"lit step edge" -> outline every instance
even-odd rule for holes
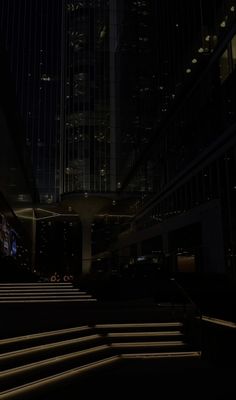
[[[21,297],[19,294],[18,296],[12,295],[7,294],[3,296],[0,295],[0,300],[5,300],[6,297],[8,297],[12,299],[13,301],[13,299],[36,298],[48,297],[49,298],[59,297],[60,295],[60,293],[49,295],[48,293],[44,293],[41,295],[37,293],[28,295],[24,293],[22,293]],[[61,294],[62,298],[79,297],[87,299],[85,298],[90,298],[92,297],[91,294],[83,294],[77,293],[67,294]]]
[[[236,329],[236,323],[230,321],[219,319],[212,317],[204,315],[203,314],[201,320],[208,322],[218,325],[231,328]]]
[[[78,377],[78,375],[115,363],[121,359],[119,355],[107,358],[79,367],[69,370],[65,372],[61,373],[39,380],[30,383],[22,386],[17,387],[13,389],[1,392],[1,400],[13,400],[22,399],[22,396],[29,394],[48,387],[53,386],[57,384],[62,384],[68,380]]]
[[[200,351],[198,352],[175,352],[155,353],[145,353],[123,354],[120,356],[124,359],[159,359],[178,358],[201,358],[201,353]]]
[[[90,341],[101,338],[101,336],[96,334],[92,335],[90,335],[78,338],[70,339],[62,341],[41,345],[9,352],[4,353],[0,355],[0,362],[9,359],[23,356],[26,354],[33,354],[45,351],[45,350],[61,348],[61,347],[66,346],[72,344],[82,343]]]
[[[0,304],[5,304],[12,303],[16,304],[21,303],[44,303],[67,302],[95,302],[98,300],[93,298],[89,298],[83,299],[84,298],[78,299],[65,299],[61,298],[60,300],[53,299],[43,300],[45,299],[37,300],[16,300],[0,300]]]
[[[158,323],[134,323],[108,324],[96,324],[94,327],[101,329],[105,328],[109,329],[116,328],[135,328],[148,327],[146,328],[155,327],[153,328],[158,327],[183,327],[183,323],[179,322],[162,322]]]
[[[68,361],[72,360],[76,358],[83,357],[84,355],[88,355],[110,349],[110,346],[106,345],[100,345],[102,346],[97,346],[75,352],[69,353],[62,355],[35,362],[21,366],[1,371],[0,376],[0,382],[5,378],[11,378],[25,372],[30,372],[34,370],[37,370],[37,368],[47,366],[54,365],[63,361]]]
[[[47,289],[51,288],[56,289],[65,289],[63,290],[69,289],[73,289],[71,288],[80,289],[75,287],[72,285],[66,285],[68,284],[62,285],[58,285],[54,284],[50,285],[14,285],[10,284],[12,285],[0,285],[0,289],[2,290],[11,289],[16,289],[20,290],[25,289]]]
[[[17,289],[17,290],[30,289],[34,290],[37,289],[46,289],[44,290],[51,289],[61,289],[66,290],[71,289],[75,289],[79,290],[79,288],[76,288],[72,285],[57,285],[53,284],[51,285],[12,285],[8,285],[6,286],[0,285],[0,290]]]
[[[152,336],[150,337],[157,336],[183,336],[183,333],[179,331],[165,331],[151,332],[147,332],[143,331],[145,332],[129,332],[113,333],[109,333],[108,332],[107,337],[119,338],[120,337],[141,337]]]
[[[179,346],[185,346],[186,344],[185,342],[181,341],[163,341],[159,342],[139,342],[131,343],[133,342],[116,343],[112,343],[111,346],[113,348],[124,348],[131,347],[129,348],[142,347],[160,347]]]
[[[84,291],[79,290],[81,289],[69,288],[21,288],[23,289],[15,288],[0,288],[0,293],[4,293],[2,294],[9,293],[13,293],[34,292],[32,293],[39,292],[41,293],[46,292],[58,292],[62,293],[73,292],[79,292],[88,293]]]
[[[62,282],[57,282],[53,283],[49,282],[10,282],[8,283],[0,283],[0,287],[3,286],[73,286],[73,284],[72,283]]]
[[[81,332],[92,329],[90,326],[86,325],[87,326],[82,326],[70,328],[44,332],[40,333],[32,334],[21,336],[4,339],[0,339],[0,345],[11,344],[23,341],[32,340],[45,337],[49,337],[61,335],[68,333]]]

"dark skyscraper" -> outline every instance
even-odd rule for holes
[[[114,68],[113,53],[114,25],[114,9],[115,1],[80,1],[68,2],[64,0],[27,0],[23,1],[3,0],[0,7],[1,39],[5,44],[11,60],[11,73],[16,85],[17,98],[20,112],[25,125],[26,143],[30,150],[41,201],[48,204],[58,200],[61,193],[75,191],[108,191],[115,188],[115,131],[113,114],[114,104],[114,93],[110,82],[114,83]]]
[[[212,241],[207,239],[208,230],[203,233],[198,224],[204,224],[198,214],[201,203],[217,200],[219,208],[224,204],[222,212],[223,220],[210,209],[220,232],[222,223],[225,230],[218,239],[219,259],[215,264],[222,268],[226,255],[235,245],[235,227],[230,218],[235,212],[232,199],[234,195],[230,188],[235,186],[230,172],[234,167],[234,156],[223,155],[232,165],[227,174],[219,159],[205,167],[200,163],[197,170],[188,176],[188,168],[206,151],[221,140],[234,119],[234,108],[235,100],[229,82],[234,79],[235,65],[235,1],[223,0],[160,0],[120,1],[110,0],[77,0],[70,2],[63,0],[8,1],[2,0],[0,9],[2,36],[12,61],[11,71],[16,80],[17,96],[26,129],[26,142],[30,149],[42,202],[51,203],[62,200],[60,205],[70,212],[75,212],[84,220],[89,238],[91,234],[91,224],[103,208],[101,218],[108,213],[115,215],[115,205],[118,214],[118,197],[123,198],[125,204],[127,192],[132,192],[135,204],[123,208],[122,216],[136,214],[131,229],[157,224],[160,232],[162,250],[171,248],[195,247],[202,253],[199,257],[207,257],[205,249],[209,247],[211,264],[215,259]],[[186,233],[189,227],[176,238],[173,225],[168,234],[161,225],[168,218],[180,216],[179,220],[183,221],[183,216],[190,208],[197,221],[191,235]],[[185,174],[185,178],[167,195],[170,186]],[[227,183],[223,194],[218,185],[222,181],[222,187]],[[85,258],[91,259],[90,248]],[[117,188],[119,193],[116,199],[113,195]],[[98,200],[96,194],[100,194],[101,205]],[[228,178],[219,180],[221,175]],[[184,239],[178,241],[182,234]],[[83,239],[84,244],[90,241]]]
[[[113,1],[101,0],[90,1],[84,0],[71,3],[65,2],[63,21],[63,30],[65,34],[62,50],[62,91],[63,95],[61,111],[61,119],[63,127],[61,133],[61,192],[84,191],[106,192],[113,188],[115,179],[113,167],[111,161],[114,157],[110,152],[115,149],[113,145],[114,137],[114,128],[111,124],[113,110],[111,106],[111,86],[114,82],[112,66],[111,37],[114,27],[112,17]]]
[[[59,190],[59,158],[58,147],[60,127],[60,97],[61,75],[60,71],[61,65],[61,17],[62,9],[60,1],[48,0],[22,0],[2,0],[0,8],[1,41],[5,44],[11,63],[11,71],[12,79],[15,83],[17,103],[25,129],[25,141],[30,151],[33,164],[34,173],[42,202],[48,202],[57,201]]]

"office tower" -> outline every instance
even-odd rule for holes
[[[153,129],[146,146],[138,145],[137,138],[135,144],[139,150],[131,153],[129,170],[123,175],[121,169],[121,190],[137,191],[141,189],[144,195],[139,204],[140,209],[131,223],[131,229],[127,231],[127,241],[129,241],[129,255],[136,247],[136,253],[142,255],[156,249],[162,251],[171,258],[173,271],[227,273],[234,278],[236,272],[235,255],[236,222],[235,197],[235,173],[236,169],[235,150],[235,93],[233,89],[235,85],[235,49],[236,41],[235,18],[236,6],[235,1],[214,1],[197,1],[164,1],[156,2],[156,29],[158,33],[156,45],[157,70],[156,74],[157,84],[155,88],[157,98],[156,111],[152,116]],[[149,2],[135,0],[133,12],[139,14]],[[118,242],[112,247],[122,255],[123,249]],[[131,137],[138,138],[134,127]],[[127,14],[126,20],[127,26],[132,23]],[[121,105],[125,98],[124,94],[120,99]],[[135,114],[130,112],[130,122]],[[122,43],[126,42],[126,36],[123,36]],[[142,118],[142,109],[138,118]],[[128,130],[122,140],[127,137]]]
[[[64,42],[62,48],[62,92],[61,119],[63,127],[61,133],[61,193],[76,191],[106,192],[114,188],[114,168],[111,162],[112,150],[114,153],[114,124],[112,127],[112,90],[111,86],[114,82],[113,57],[111,37],[114,29],[114,22],[112,18],[113,1],[102,0],[88,1],[65,2],[63,21],[63,29],[65,33]]]
[[[11,59],[11,74],[16,83],[18,105],[26,128],[26,143],[30,151],[42,203],[51,203],[59,200],[59,194],[74,191],[108,191],[115,188],[115,132],[113,112],[114,108],[114,89],[110,86],[114,79],[114,65],[115,15],[114,11],[115,1],[75,1],[71,2],[51,0],[26,0],[21,3],[13,0],[8,1],[2,0],[0,10],[1,32]]]
[[[60,127],[61,57],[61,21],[62,7],[60,1],[50,0],[26,0],[22,1],[8,0],[2,0],[0,6],[0,25],[1,39],[5,46],[9,55],[11,76],[15,86],[18,110],[23,121],[25,134],[25,142],[30,152],[33,166],[33,171],[40,194],[41,202],[50,203],[58,199],[59,189],[59,137]]]

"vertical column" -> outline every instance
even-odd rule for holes
[[[88,218],[81,218],[82,228],[82,274],[84,275],[90,273],[91,269],[91,259],[92,255],[91,240],[91,225],[92,219]]]
[[[172,249],[170,253],[169,237],[168,232],[164,232],[162,235],[162,248],[164,259],[164,263],[166,271],[167,272],[171,274],[175,272],[176,266],[176,259]]]
[[[116,0],[110,0],[109,21],[109,29],[110,35],[109,40],[110,58],[109,63],[110,61],[110,143],[110,187],[111,191],[116,191],[116,157],[117,147],[116,128],[117,130],[116,121],[116,106],[117,108],[116,99],[116,80],[115,65],[115,61],[117,42],[117,20],[116,22],[117,14],[117,7]]]
[[[204,270],[206,272],[210,272],[225,273],[224,241],[223,243],[222,225],[220,215],[217,215],[217,213],[208,213],[202,221],[202,238],[203,248]],[[211,226],[211,229],[208,227]]]
[[[65,76],[66,62],[66,37],[67,33],[66,16],[66,7],[65,0],[62,0],[61,9],[62,16],[61,23],[61,61],[60,92],[60,133],[59,156],[59,161],[60,165],[59,172],[60,170],[59,183],[59,196],[65,192],[64,177],[64,172],[65,168],[64,163],[64,155],[65,147],[64,149],[65,131],[65,82],[66,74]]]
[[[32,211],[32,246],[31,263],[31,271],[33,272],[35,269],[35,265],[36,247],[36,221],[35,212],[33,208]]]

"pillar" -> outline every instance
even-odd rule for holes
[[[82,230],[82,274],[84,275],[90,273],[91,269],[91,259],[92,255],[91,242],[91,225],[92,221],[91,219],[81,218]]]

